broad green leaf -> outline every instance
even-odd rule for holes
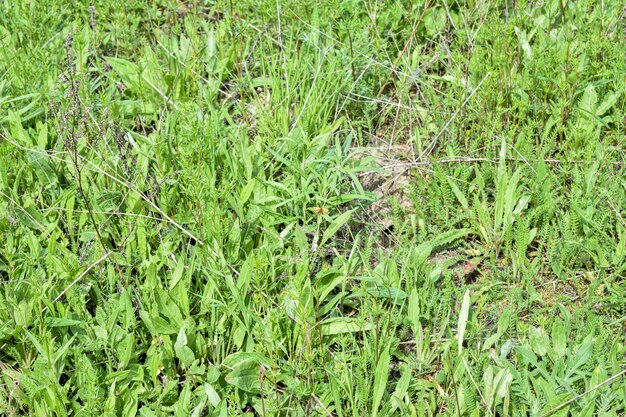
[[[178,335],[174,347],[177,358],[182,362],[183,366],[188,367],[192,364],[195,359],[194,353],[187,345],[188,341],[186,333],[185,328],[181,328],[178,333]]]
[[[387,299],[399,302],[404,300],[407,298],[407,294],[403,290],[396,288],[381,286],[382,287],[369,288],[366,290],[368,294],[370,294],[379,299]]]
[[[578,103],[578,107],[582,110],[588,113],[595,114],[594,110],[596,106],[597,100],[597,94],[593,85],[594,84],[589,84],[586,88],[581,98]]]
[[[482,349],[487,350],[496,343],[501,336],[505,333],[508,328],[510,321],[511,310],[507,308],[500,317],[498,321],[497,330],[496,334],[489,337],[485,342]]]
[[[467,199],[455,182],[451,178],[447,177],[446,178],[446,179],[454,194],[459,202],[463,208],[463,209],[467,210],[469,209],[469,205]]]
[[[593,354],[593,350],[594,342],[592,341],[584,341],[582,345],[577,348],[576,355],[569,362],[569,364],[573,370],[579,369],[586,364],[591,358]]]
[[[154,334],[152,335],[157,335],[161,334],[166,335],[176,334],[180,328],[166,320],[162,317],[158,316],[152,316],[145,310],[140,311],[140,316],[150,330]]]
[[[217,407],[217,406],[221,400],[220,396],[215,389],[210,383],[205,383],[203,386],[206,395],[209,402],[213,407]]]
[[[566,351],[566,345],[567,339],[565,333],[564,327],[561,320],[556,319],[553,325],[552,330],[552,345],[553,349],[557,356],[557,358],[561,358],[565,355]]]
[[[58,178],[51,161],[44,156],[38,153],[32,152],[27,152],[26,154],[28,162],[30,167],[35,173],[44,186],[51,186],[57,184],[57,180]]]
[[[356,209],[352,209],[345,212],[335,218],[324,232],[319,246],[323,246],[330,238],[334,236],[341,227],[346,224]]]
[[[326,336],[363,331],[367,331],[373,329],[372,323],[367,323],[360,319],[343,317],[339,317],[335,318],[324,319],[321,324],[322,328],[322,334]]]
[[[548,350],[549,344],[549,338],[544,329],[531,326],[530,331],[529,340],[531,347],[536,354],[542,357],[546,355]]]
[[[250,197],[256,185],[256,179],[252,178],[247,183],[242,190],[239,197],[239,201],[240,207],[244,207],[244,206]]]
[[[26,335],[33,345],[42,356],[45,357],[47,356],[47,351],[33,333],[32,333],[26,329],[22,330],[24,331]]]
[[[138,410],[141,417],[158,417],[158,416],[154,411],[150,409],[146,406],[142,406],[142,408]]]
[[[123,195],[118,192],[105,190],[105,191],[100,192],[96,199],[99,211],[107,212],[118,211],[121,203],[123,200]]]
[[[582,409],[577,416],[578,417],[591,417],[595,415],[596,407],[596,397],[595,395],[586,400],[586,404]]]
[[[470,305],[470,292],[468,288],[464,295],[459,316],[457,333],[458,343],[458,354],[461,355],[463,347],[464,337],[467,323],[469,315]]]
[[[394,392],[392,398],[392,404],[388,411],[388,414],[392,414],[404,400],[405,395],[407,394],[408,390],[411,380],[411,368],[406,365],[401,365],[401,376],[397,384]]]
[[[412,325],[413,332],[416,333],[418,328],[421,328],[420,317],[420,309],[419,298],[418,293],[416,288],[413,288],[409,297],[408,308],[408,316],[410,321]]]
[[[568,393],[563,393],[548,397],[548,402],[544,408],[542,414],[545,415],[550,412],[549,417],[568,417],[569,415],[570,405],[565,406],[555,411],[554,410],[561,405],[571,399],[572,394]]]
[[[74,334],[62,347],[55,352],[54,363],[58,363],[62,360],[69,350],[78,335]]]
[[[258,365],[262,364],[267,367],[272,367],[272,362],[266,357],[262,354],[257,352],[236,352],[226,357],[222,363],[222,367],[229,369],[233,369],[245,363],[250,362],[254,362]]]
[[[510,390],[511,383],[513,382],[513,377],[510,372],[506,369],[501,369],[495,379],[495,390],[496,400],[493,405],[498,405],[508,394]]]
[[[248,354],[247,353],[231,355],[232,359],[230,359],[231,364],[229,368],[233,369],[226,375],[225,379],[227,383],[247,392],[255,394],[260,394],[260,377],[261,365],[267,365],[267,361],[263,360],[261,362],[256,355]]]
[[[524,53],[525,58],[530,60],[533,56],[532,50],[529,42],[528,37],[525,31],[521,29],[517,26],[515,26],[514,29],[518,39],[520,45]]]
[[[390,352],[390,343],[386,342],[382,352],[379,356],[374,376],[373,398],[372,407],[372,417],[376,417],[378,414],[380,405],[384,394],[386,390],[387,382],[390,370],[390,361],[391,357]]]
[[[11,136],[14,141],[25,147],[29,148],[36,144],[31,138],[22,125],[22,121],[19,114],[13,111],[9,110],[8,115],[8,119],[10,127]]]
[[[596,108],[595,112],[596,116],[602,116],[606,114],[617,102],[622,95],[623,91],[617,91],[611,93],[606,96],[601,104]]]
[[[127,367],[129,363],[133,353],[135,349],[135,339],[133,334],[127,334],[117,346],[118,360],[119,360],[118,369],[123,369]]]
[[[181,257],[181,258],[177,260],[176,265],[173,272],[169,287],[170,291],[176,288],[176,287],[183,276],[184,271],[185,267],[185,262],[184,264],[185,259]]]
[[[64,318],[50,317],[46,317],[44,321],[47,327],[60,327],[79,326],[83,324],[83,321],[79,320],[70,319]]]

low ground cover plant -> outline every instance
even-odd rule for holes
[[[448,1],[380,2],[369,0],[306,2],[253,0],[233,1],[15,1],[0,2],[0,415],[73,416],[620,416],[626,413],[625,353],[626,185],[625,175],[626,9],[621,1]]]

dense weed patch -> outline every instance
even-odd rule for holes
[[[626,413],[624,341],[626,245],[624,158],[626,71],[625,10],[620,1],[417,2],[329,1],[311,3],[264,1],[161,1],[0,2],[0,389],[0,408],[5,415],[354,416],[617,416]]]

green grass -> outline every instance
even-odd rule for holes
[[[4,1],[0,1],[0,408],[8,416],[461,416],[620,416],[626,414],[626,191],[624,145],[626,118],[626,7],[622,1],[428,1],[404,2],[348,1],[296,2],[263,0],[223,1]]]

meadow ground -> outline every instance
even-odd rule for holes
[[[621,1],[358,0],[307,2],[276,0],[118,1],[0,0],[0,414],[46,416],[338,416],[623,416],[626,412],[626,184],[625,169],[626,5]]]

